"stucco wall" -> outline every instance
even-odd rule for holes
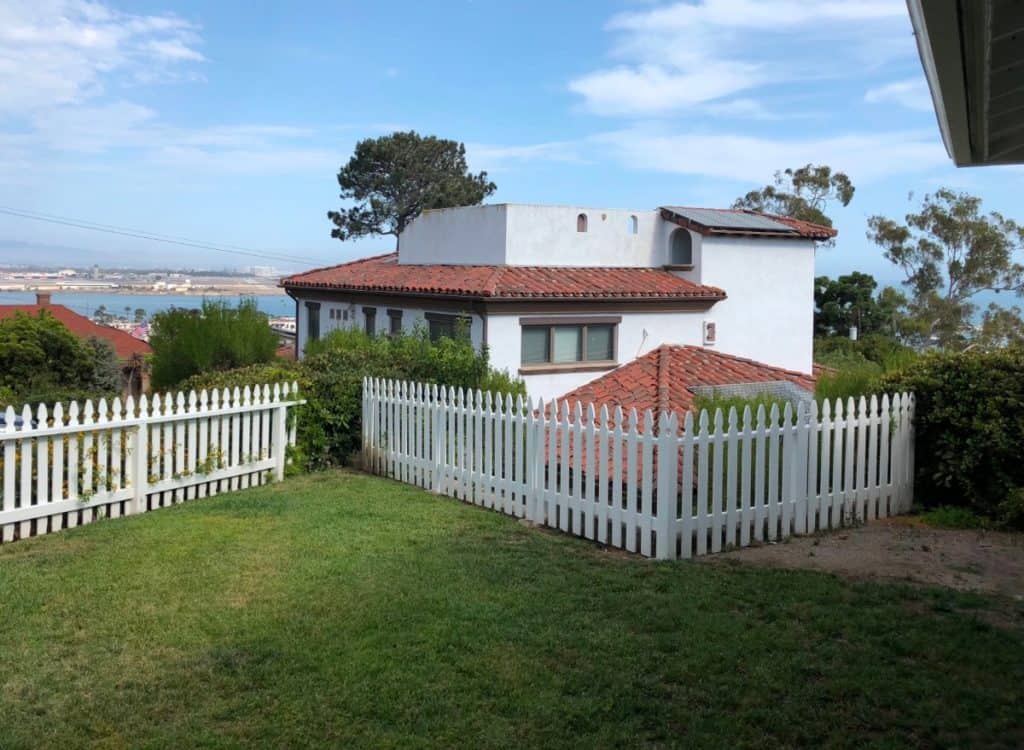
[[[689,344],[700,344],[702,340],[702,321],[709,315],[703,312],[645,313],[622,313],[621,309],[613,313],[623,315],[618,332],[618,364],[624,364],[664,343]],[[491,365],[517,376],[521,363],[521,315],[491,315],[488,320],[488,335]],[[531,397],[549,399],[557,397],[602,375],[608,371],[522,375]]]
[[[404,264],[486,264],[577,266],[661,266],[668,262],[669,237],[677,225],[662,220],[658,211],[515,204],[502,204],[458,208],[425,212],[410,224],[400,239],[400,262]],[[587,216],[587,232],[577,232],[577,218],[581,213]],[[692,233],[696,255],[702,238]],[[632,220],[636,218],[636,234],[632,230]]]
[[[399,239],[399,262],[405,264],[433,264],[488,265],[505,263],[507,205],[499,204],[426,211],[410,223]]]
[[[372,306],[366,303],[354,303],[342,296],[329,300],[320,297],[312,301],[320,301],[320,333],[322,338],[335,329],[346,327],[364,328],[366,317],[362,308]],[[387,313],[387,309],[403,309],[403,330],[411,332],[417,324],[427,327],[426,312],[434,312],[445,314],[452,314],[451,310],[435,310],[430,308],[412,307],[397,308],[380,304],[375,306],[376,310],[375,328],[378,334],[385,334],[389,333],[390,319]],[[304,301],[301,297],[297,322],[297,347],[301,358],[307,341],[308,321],[308,312]],[[483,324],[479,315],[471,315],[470,336],[474,346],[479,348],[483,342]],[[348,320],[330,317],[330,309],[348,312]]]
[[[702,262],[699,276],[701,283],[723,287],[729,298],[716,304],[705,316],[716,322],[717,340],[714,348],[720,351],[807,373],[811,372],[813,360],[813,284],[815,269],[814,244],[808,240],[766,240],[705,237],[702,249]]]

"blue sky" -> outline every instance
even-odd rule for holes
[[[391,247],[390,237],[342,244],[330,238],[326,211],[338,205],[335,175],[358,139],[407,128],[465,141],[472,168],[488,170],[499,189],[491,200],[643,208],[666,204],[722,206],[770,179],[774,170],[816,161],[847,171],[858,188],[852,205],[836,213],[839,245],[819,252],[819,272],[833,275],[858,268],[895,283],[900,276],[865,238],[865,219],[876,212],[901,217],[911,205],[906,199],[947,185],[983,196],[986,206],[1018,219],[1024,171],[1016,167],[957,171],[943,151],[903,0],[810,3],[797,0],[709,0],[673,3],[631,2],[312,2],[291,4],[242,2],[78,2],[74,0],[5,0],[0,12],[0,205],[310,259],[277,265],[288,270],[339,262]],[[251,263],[245,257],[175,247],[0,215],[0,261],[230,267]]]

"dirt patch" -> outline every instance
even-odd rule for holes
[[[912,518],[894,518],[871,522],[865,526],[811,536],[793,538],[784,543],[764,545],[735,550],[705,558],[707,562],[742,561],[774,567],[814,569],[852,577],[946,586],[959,590],[995,594],[1024,602],[1024,535],[974,530],[949,530],[929,528]]]

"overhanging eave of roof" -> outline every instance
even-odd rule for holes
[[[973,166],[1024,163],[1024,3],[1007,0],[906,0],[926,78],[929,84],[940,131],[948,153],[958,166]]]

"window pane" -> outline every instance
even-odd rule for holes
[[[523,364],[535,364],[548,362],[548,327],[523,327],[521,341],[521,360]]]
[[[576,362],[582,360],[582,332],[580,326],[556,326],[554,330],[554,339],[552,345],[552,362],[557,363]]]
[[[588,325],[587,330],[587,361],[605,361],[614,359],[613,344],[613,325]]]
[[[443,337],[454,337],[454,319],[433,319],[429,321],[429,334],[431,341],[436,341]]]

